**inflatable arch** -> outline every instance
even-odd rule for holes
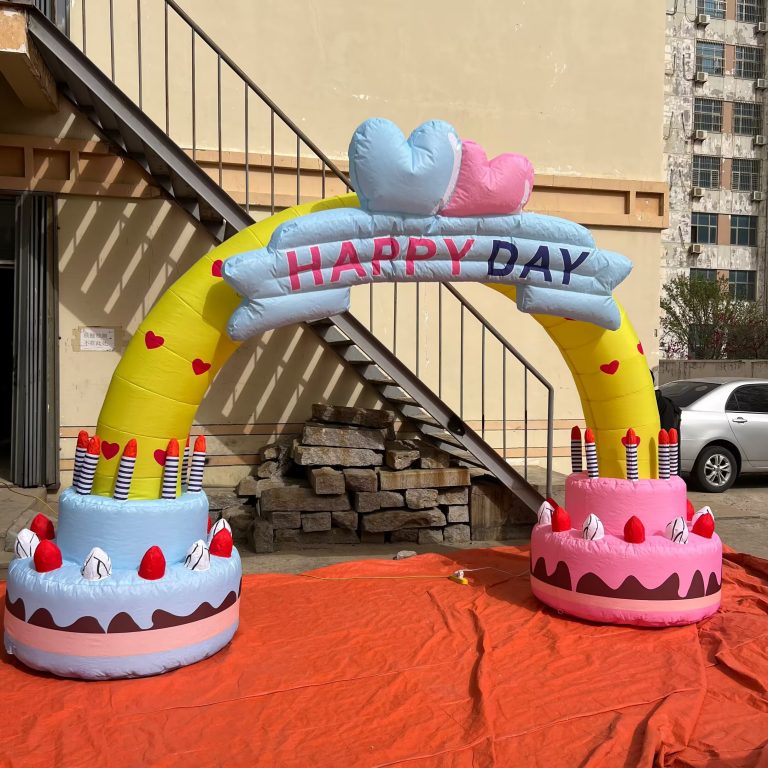
[[[96,436],[79,440],[74,487],[62,493],[58,531],[43,517],[20,534],[9,572],[5,647],[30,666],[66,676],[104,678],[154,674],[207,657],[230,641],[238,625],[240,561],[225,520],[210,528],[207,500],[202,492],[203,440],[184,452],[196,411],[214,377],[244,338],[281,325],[333,315],[348,308],[350,286],[373,281],[473,280],[488,284],[543,325],[573,374],[588,427],[586,473],[581,472],[581,441],[566,488],[566,507],[545,501],[532,537],[532,588],[541,601],[574,615],[604,621],[656,625],[688,623],[714,612],[719,604],[721,548],[708,510],[694,520],[686,511],[685,486],[676,474],[670,475],[666,432],[660,430],[653,385],[640,341],[611,291],[632,269],[627,258],[598,249],[588,230],[568,221],[521,212],[533,186],[533,168],[521,155],[503,155],[489,161],[479,145],[459,139],[452,127],[436,120],[418,127],[407,140],[388,120],[370,120],[357,129],[350,147],[350,171],[357,193],[290,208],[239,233],[203,257],[166,291],[138,328],[115,371],[99,418]]]

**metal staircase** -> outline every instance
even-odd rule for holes
[[[349,180],[239,67],[197,26],[173,0],[144,0],[144,5],[159,3],[164,26],[164,77],[153,77],[153,88],[164,84],[165,130],[162,115],[150,114],[143,103],[148,92],[142,67],[142,0],[135,0],[136,24],[137,97],[135,101],[122,91],[115,76],[115,23],[113,1],[109,0],[108,21],[111,78],[87,56],[87,0],[81,0],[82,26],[80,39],[82,51],[32,4],[15,2],[28,12],[28,32],[54,78],[61,93],[85,114],[113,146],[116,152],[139,163],[170,198],[181,206],[220,242],[253,223],[252,210],[276,211],[282,200],[276,190],[276,176],[281,170],[276,160],[276,126],[295,135],[296,156],[295,169],[296,202],[302,202],[302,170],[307,153],[313,157],[315,181],[320,196],[325,196],[327,179],[350,190]],[[553,388],[452,286],[440,286],[461,306],[462,332],[466,316],[482,329],[482,339],[493,338],[503,351],[505,377],[508,355],[521,364],[525,379],[525,462],[522,476],[420,377],[417,358],[416,369],[405,364],[358,319],[348,312],[310,325],[311,329],[367,382],[429,441],[467,463],[485,467],[532,510],[541,503],[541,495],[525,480],[528,458],[528,387],[529,375],[546,390],[547,414],[547,495],[551,494],[553,407]],[[222,139],[222,74],[237,81],[243,93],[245,194],[241,205],[222,189],[225,150]],[[191,47],[192,153],[186,153],[171,135],[171,85],[169,79],[169,39],[178,40],[177,29],[169,36],[171,14],[177,27],[181,23]],[[203,48],[214,57],[217,84],[218,183],[194,160],[198,154],[196,123],[195,82]],[[249,108],[255,101],[269,113],[270,138],[270,190],[258,203],[252,199],[249,145]],[[507,426],[506,418],[502,419],[503,450],[506,454]],[[122,42],[127,36],[125,24],[120,25]]]

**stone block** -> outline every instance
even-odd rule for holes
[[[418,531],[418,544],[439,544],[443,543],[443,530],[438,528],[434,529],[425,528]]]
[[[381,491],[377,492],[356,492],[354,495],[354,506],[357,512],[364,513],[377,511],[383,508],[394,508],[403,506],[403,494],[391,491]]]
[[[423,509],[437,506],[438,493],[436,489],[408,489],[405,493],[405,501],[407,506],[412,509]]]
[[[262,461],[270,461],[279,459],[285,450],[284,446],[276,444],[270,444],[263,447],[260,452],[260,457]]]
[[[301,526],[301,514],[297,511],[289,511],[275,510],[264,513],[264,518],[271,523],[275,530],[288,529],[299,529]]]
[[[534,512],[530,510],[508,489],[497,481],[481,480],[473,483],[471,493],[470,516],[473,540],[479,541],[527,538],[536,519]]]
[[[300,529],[274,529],[274,536],[276,544],[298,544],[300,535],[302,533]]]
[[[403,529],[391,532],[391,542],[411,542],[416,543],[418,540],[419,529]]]
[[[301,527],[304,532],[327,531],[331,529],[331,512],[317,512],[315,513],[305,513],[301,515]]]
[[[264,461],[256,467],[257,477],[263,479],[270,478],[278,474],[279,466],[278,461]]]
[[[232,534],[234,542],[239,542],[246,541],[248,537],[248,532],[251,526],[255,511],[254,507],[238,506],[229,507],[221,511],[221,516],[227,520],[232,530]]]
[[[467,505],[458,505],[456,506],[447,506],[447,517],[448,523],[470,523],[469,508]]]
[[[469,471],[465,468],[444,468],[442,469],[411,469],[398,472],[383,470],[379,472],[379,481],[381,490],[396,490],[412,488],[437,488],[461,486],[469,485],[470,481]]]
[[[326,467],[310,469],[308,473],[311,486],[316,495],[338,495],[345,492],[345,480],[342,472]]]
[[[443,531],[444,541],[451,544],[468,543],[471,541],[470,532],[470,525],[457,524],[455,525],[448,525]]]
[[[417,555],[416,551],[408,550],[401,550],[392,558],[395,560],[401,560],[409,558]]]
[[[376,472],[371,469],[342,469],[344,477],[346,489],[350,491],[371,492],[378,490],[378,477]]]
[[[318,496],[309,488],[293,486],[269,488],[261,493],[261,509],[264,514],[275,511],[295,511],[300,512],[341,511],[350,509],[350,502],[346,494],[335,496]]]
[[[297,445],[294,450],[294,461],[301,466],[324,466],[361,467],[373,467],[382,465],[382,454],[370,449],[345,448],[318,446],[311,446]]]
[[[395,413],[391,411],[378,409],[369,409],[321,404],[313,404],[312,409],[312,415],[314,420],[327,423],[334,423],[374,428],[386,428],[392,425],[395,419]]]
[[[450,467],[451,457],[449,454],[422,443],[419,447],[420,454],[419,465],[421,469],[431,469],[446,468]]]
[[[326,531],[300,532],[297,542],[298,546],[303,549],[320,549],[331,546],[343,544],[359,544],[360,540],[356,532],[344,529],[334,529]]]
[[[357,448],[379,450],[385,450],[385,430],[350,426],[342,427],[308,423],[303,428],[301,443],[305,445],[316,446]]]
[[[285,486],[307,487],[306,481],[296,478],[286,478],[279,475],[270,478],[259,479],[250,476],[242,479],[238,485],[236,494],[240,497],[252,496],[256,498],[260,498],[263,491],[270,488],[287,487]]]
[[[414,510],[400,509],[402,510],[390,510],[370,513],[362,517],[362,530],[373,533],[394,531],[404,528],[416,528],[442,526],[446,524],[445,515],[438,509]]]
[[[242,503],[235,490],[222,488],[207,488],[206,493],[209,504],[209,511],[214,512],[218,512],[228,507],[234,506]]]
[[[469,501],[469,489],[465,487],[459,488],[447,488],[439,491],[438,494],[437,505],[466,505]]]
[[[404,470],[411,466],[419,459],[420,455],[417,450],[394,448],[387,448],[385,455],[385,462],[387,466],[394,470]]]
[[[268,521],[260,518],[257,518],[252,521],[248,535],[248,544],[256,553],[269,553],[274,551],[275,545],[274,528]]]
[[[356,531],[358,526],[358,514],[353,511],[336,511],[331,513],[332,521],[332,526],[344,529],[352,530]]]

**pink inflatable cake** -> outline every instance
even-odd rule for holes
[[[663,479],[625,479],[590,477],[586,472],[575,472],[566,479],[565,509],[549,500],[542,504],[531,541],[531,583],[533,592],[539,600],[555,609],[580,618],[601,622],[654,626],[678,625],[696,622],[716,612],[720,604],[722,544],[714,529],[714,519],[708,506],[694,516],[686,497],[686,484],[675,474]]]

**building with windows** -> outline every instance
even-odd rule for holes
[[[768,133],[765,117],[765,96],[768,91],[768,77],[765,70],[765,43],[768,33],[764,0],[668,0],[665,72],[665,154],[670,195],[670,226],[662,235],[664,254],[662,262],[665,280],[682,273],[706,281],[726,277],[735,296],[747,300],[768,301],[766,286],[766,149]]]

